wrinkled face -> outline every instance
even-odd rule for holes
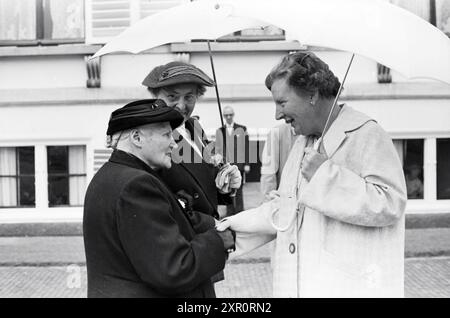
[[[169,169],[171,166],[171,158],[172,150],[177,146],[172,135],[172,129],[169,123],[148,124],[139,128],[140,136],[142,144],[141,155],[149,166],[156,170],[161,169]]]
[[[196,102],[198,98],[198,86],[195,84],[180,84],[161,88],[156,97],[156,98],[164,100],[169,107],[174,107],[178,109],[184,117],[184,121],[190,118],[195,106]]]
[[[294,128],[296,134],[309,135],[317,134],[316,125],[317,119],[314,108],[310,103],[310,95],[306,94],[303,95],[299,93],[287,83],[286,79],[281,78],[274,81],[271,88],[272,97],[276,105],[276,112],[275,116],[277,120],[283,119]]]

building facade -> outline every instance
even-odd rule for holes
[[[190,62],[211,74],[206,42],[171,43],[138,55],[122,54],[108,55],[96,60],[88,60],[107,41],[140,19],[159,11],[187,1],[178,0],[0,0],[0,223],[55,222],[80,221],[85,190],[89,181],[102,164],[108,159],[110,152],[105,146],[105,134],[110,112],[132,100],[151,97],[140,82],[154,66],[176,60]],[[428,213],[450,213],[450,86],[431,81],[411,81],[375,62],[362,57],[356,57],[341,100],[375,118],[392,137],[404,166],[408,187],[407,214]],[[265,77],[274,65],[288,52],[299,50],[311,50],[328,63],[335,74],[342,78],[350,58],[350,53],[315,47],[307,47],[295,42],[286,41],[284,32],[275,26],[261,30],[244,30],[227,36],[212,44],[222,105],[232,105],[236,113],[236,121],[248,127],[252,144],[261,152],[268,129],[276,125],[275,110],[270,93],[264,86]],[[396,4],[411,10],[450,34],[450,0],[391,0]],[[195,112],[209,135],[213,136],[220,123],[214,91],[210,88],[197,105]],[[248,181],[257,181],[259,177],[259,163],[255,160]],[[424,56],[424,63],[434,63],[429,61]]]

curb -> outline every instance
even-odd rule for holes
[[[0,268],[3,267],[55,267],[76,266],[85,267],[87,263],[83,262],[67,262],[62,261],[58,262],[0,262]],[[445,251],[425,252],[412,253],[410,252],[405,252],[405,260],[409,259],[420,258],[448,257],[450,257],[450,249]],[[259,264],[270,263],[270,257],[260,257],[258,258],[248,258],[234,259],[227,262],[228,265],[244,265]]]
[[[61,222],[57,223],[53,223],[8,223],[0,224],[0,237],[19,237],[28,236],[32,237],[37,236],[83,236],[82,222]],[[406,229],[417,229],[440,228],[450,228],[450,213],[429,214],[425,213],[419,214],[406,214]]]
[[[82,226],[82,222],[60,222],[58,223],[10,223],[0,224],[0,237],[28,237],[51,236],[83,236]]]

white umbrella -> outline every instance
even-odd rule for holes
[[[274,25],[285,30],[288,39],[296,40],[305,45],[326,47],[351,52],[353,55],[329,115],[335,107],[355,54],[367,57],[397,71],[407,78],[414,79],[423,78],[441,81],[450,85],[450,40],[444,33],[421,18],[403,9],[381,0],[200,0],[166,10],[146,18],[129,28],[98,51],[93,58],[113,52],[124,52],[138,53],[166,43],[183,42],[193,39],[215,39],[241,29]],[[216,83],[216,93],[221,114],[220,100]],[[214,65],[211,57],[211,64],[215,81]],[[323,131],[328,127],[328,119]]]
[[[125,52],[138,53],[166,43],[182,42],[194,39],[215,39],[238,30],[269,25],[275,25],[285,30],[289,39],[296,40],[305,45],[320,46],[351,52],[370,58],[399,72],[407,78],[426,78],[438,80],[450,84],[450,40],[444,33],[421,18],[403,9],[381,0],[200,0],[166,10],[141,20],[108,43],[93,56],[96,57],[113,52]]]
[[[228,5],[223,7],[212,2],[196,1],[168,9],[155,14],[141,20],[134,25],[128,28],[108,43],[95,54],[92,58],[93,59],[112,52],[121,52],[138,53],[167,43],[184,42],[197,39],[201,40],[214,40],[225,35],[244,29],[259,27],[265,25],[266,23],[247,17],[243,18],[239,17],[234,17],[231,13],[232,8]],[[215,89],[221,122],[224,126],[217,82],[213,60],[209,41],[208,46],[213,77],[215,84]]]
[[[183,42],[187,42],[191,40],[214,40],[225,35],[248,28],[254,28],[267,24],[257,20],[247,17],[235,17],[231,15],[231,6],[220,6],[211,1],[194,1],[165,10],[152,15],[141,20],[125,30],[109,42],[91,58],[95,58],[113,52],[120,52],[139,53],[152,48],[168,43]]]

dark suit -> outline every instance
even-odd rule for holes
[[[161,170],[159,174],[164,181],[169,187],[174,194],[182,190],[186,191],[194,200],[193,205],[193,209],[218,218],[217,204],[228,204],[232,202],[229,195],[220,194],[215,186],[215,179],[219,169],[208,163],[194,151],[188,142],[179,136],[175,136],[178,132],[174,131],[175,140],[179,140],[178,144],[179,148],[172,153],[173,163],[170,169]],[[202,154],[205,147],[209,143],[203,130],[196,119],[190,118],[185,124],[185,128],[190,134],[197,147]]]
[[[225,125],[216,130],[216,152],[221,154],[226,160],[228,162],[237,166],[243,177],[245,173],[244,168],[249,161],[249,138],[246,126],[241,125],[234,123],[232,132],[230,135]],[[231,205],[227,206],[228,215],[232,215],[243,210],[244,210],[242,185],[236,193],[235,206]]]
[[[106,164],[99,170],[90,183],[85,197],[83,227],[88,277],[88,297],[216,297],[210,278],[224,268],[226,257],[223,241],[214,229],[214,219],[204,214],[184,211],[177,199],[164,184],[153,170],[136,157],[124,152],[116,150]]]

